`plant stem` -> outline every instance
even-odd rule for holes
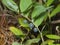
[[[42,40],[43,45],[44,45],[44,39],[42,35],[42,33],[39,29],[37,26],[37,28],[38,30]]]
[[[41,33],[43,31],[46,25],[44,25],[41,30]]]
[[[48,10],[48,14],[49,20],[49,24],[51,23],[50,11],[51,10]],[[51,33],[52,35],[52,30],[51,25],[49,25],[49,31],[50,29]]]
[[[21,16],[25,18],[30,22],[33,23],[38,30],[41,37],[40,37],[42,40],[43,45],[44,45],[44,40],[42,34],[42,33],[39,29],[32,21],[32,20],[29,19],[29,18],[22,15]]]

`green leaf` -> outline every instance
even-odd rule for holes
[[[44,45],[50,44],[49,45],[51,44],[52,45],[54,41],[55,40],[46,40],[45,42],[44,40]],[[40,44],[43,45],[43,43]]]
[[[17,28],[12,26],[13,27],[9,27],[9,30],[15,34],[15,35],[20,36],[25,34],[22,32],[23,31]]]
[[[48,15],[43,15],[41,16],[37,19],[35,20],[34,25],[38,27],[40,24],[41,26],[41,24],[43,21],[47,16]]]
[[[39,5],[39,4],[35,6],[32,13],[32,18],[39,16],[40,14],[46,11],[46,9],[43,5]]]
[[[13,42],[12,45],[23,45],[17,42]]]
[[[55,45],[60,45],[60,44],[52,44]]]
[[[12,0],[2,0],[2,3],[9,9],[18,13],[19,13],[19,10],[17,4]]]
[[[49,31],[45,31],[47,30],[43,31],[42,30],[42,34],[43,36],[49,33]]]
[[[49,0],[46,2],[47,6],[50,6],[53,2],[55,0]]]
[[[60,12],[60,4],[52,11],[51,16],[52,17],[56,15],[56,14]]]
[[[48,34],[50,32],[48,31],[44,30],[46,31],[42,31],[42,36],[44,36]],[[41,38],[40,34],[38,34],[37,38]]]
[[[30,39],[28,40],[23,44],[27,45],[31,45],[33,43],[38,43],[40,39],[41,38],[37,38],[33,39]]]
[[[31,5],[32,4],[32,0],[20,0],[20,8],[21,12],[23,12],[27,10]]]
[[[60,39],[60,36],[49,34],[51,35],[46,35],[47,38],[54,39]]]
[[[29,25],[27,21],[26,23],[25,20],[28,21],[26,19],[22,18],[19,18],[18,20],[20,25],[24,27],[29,27]]]

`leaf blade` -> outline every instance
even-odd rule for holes
[[[51,39],[60,39],[60,36],[54,35],[53,35],[49,34],[51,35],[47,35],[45,36]]]
[[[22,12],[26,11],[28,7],[32,4],[32,0],[20,0],[20,8],[21,12]]]
[[[41,39],[37,38],[34,38],[36,39],[31,39],[26,41],[25,44],[26,45],[31,45],[33,43],[39,43],[37,42]]]
[[[17,42],[13,42],[12,45],[21,45],[21,44]]]
[[[46,9],[43,5],[39,5],[38,3],[37,7],[36,5],[32,13],[32,18],[39,16],[40,14],[46,11]]]
[[[9,9],[18,13],[19,13],[19,10],[17,4],[12,0],[2,0],[2,3]]]
[[[47,6],[50,6],[54,0],[49,0],[46,2]]]
[[[18,18],[19,24],[24,27],[29,27],[29,24],[26,22],[25,24],[24,20],[28,21],[26,19],[22,18]]]
[[[24,35],[22,31],[19,29],[15,27],[11,26],[10,28],[9,26],[9,30],[15,34],[16,35],[21,36],[19,35]]]
[[[60,3],[52,12],[50,16],[51,17],[55,16],[56,14],[60,12]]]
[[[41,26],[41,24],[47,16],[46,14],[44,15],[43,15],[34,21],[35,26],[37,26],[37,28],[40,24]]]

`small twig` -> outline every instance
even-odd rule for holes
[[[40,34],[42,41],[43,45],[44,45],[44,39],[42,35],[42,33],[39,29],[37,26],[37,28]]]
[[[3,25],[5,21],[5,14],[2,14],[0,25],[0,26],[4,26]]]
[[[44,29],[46,25],[44,25],[41,31],[41,33]]]
[[[59,26],[56,26],[56,30],[59,35],[60,30],[59,32]]]
[[[60,20],[54,20],[56,21],[51,21],[51,24],[56,24],[60,23]]]
[[[39,3],[42,4],[42,0],[39,0]]]

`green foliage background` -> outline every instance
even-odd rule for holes
[[[37,43],[37,44],[38,45],[38,44],[41,45],[60,45],[60,44],[55,44],[55,42],[54,44],[55,40],[60,40],[60,36],[50,33],[51,29],[50,31],[51,26],[48,24],[51,23],[51,18],[55,16],[56,16],[56,14],[60,12],[60,4],[59,4],[54,8],[53,2],[54,4],[55,0],[38,0],[40,1],[34,0],[16,0],[21,2],[18,2],[19,5],[17,5],[17,2],[16,4],[14,0],[2,0],[0,1],[4,4],[3,5],[7,6],[5,7],[7,8],[12,11],[13,11],[14,14],[14,12],[18,14],[16,16],[20,15],[19,16],[18,19],[17,17],[18,22],[20,25],[21,26],[27,30],[27,33],[23,33],[22,29],[21,29],[17,27],[12,26],[8,28],[12,31],[10,32],[12,32],[16,35],[20,37],[22,41],[20,43],[16,42],[12,42],[14,43],[11,45],[32,45],[33,43]],[[38,33],[37,37],[33,37],[32,39],[26,39],[28,40],[24,42],[24,41],[27,37],[29,34],[31,30],[32,32],[34,28],[36,28],[35,32],[37,29]],[[32,23],[34,26],[35,27],[33,27],[28,24]],[[46,38],[42,38],[45,36],[49,39],[45,40],[44,39]],[[40,40],[41,40],[42,40],[41,44],[38,43],[40,42]],[[39,29],[40,27],[39,26],[43,27],[41,28],[43,29]],[[48,27],[48,28],[45,27],[49,26]],[[48,23],[47,21],[48,18]],[[56,0],[58,1],[60,0]],[[41,2],[41,3],[40,4],[40,2]],[[42,25],[44,26],[41,26]],[[39,27],[39,28],[38,29],[38,27]],[[32,30],[32,28],[33,28],[33,29]]]

